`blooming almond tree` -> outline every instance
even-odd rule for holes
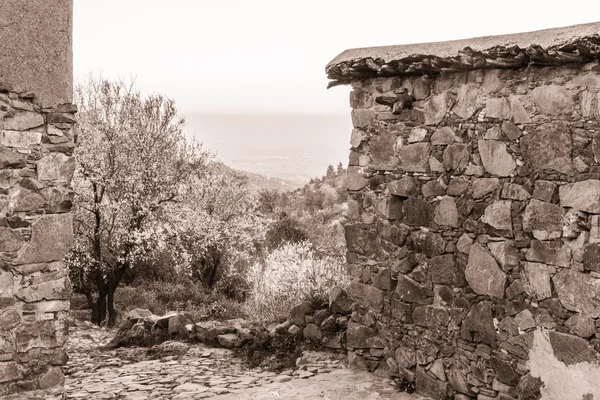
[[[76,242],[68,260],[76,289],[85,294],[92,311],[92,321],[98,323],[104,321],[108,312],[108,322],[111,326],[115,321],[114,295],[125,271],[151,255],[153,250],[167,246],[176,235],[168,222],[167,206],[178,203],[187,196],[191,180],[201,181],[209,159],[208,154],[201,147],[187,141],[182,132],[184,121],[178,116],[174,101],[161,95],[142,96],[130,82],[105,80],[99,77],[92,76],[77,86],[76,97],[79,108],[79,131],[76,155],[78,163],[74,185],[76,196],[74,215],[75,219]],[[92,299],[94,290],[98,292],[96,300]]]
[[[190,180],[188,184],[191,190],[187,190],[185,201],[169,206],[170,219],[182,247],[190,257],[189,271],[193,279],[201,281],[205,288],[212,289],[222,275],[239,273],[238,267],[257,253],[264,238],[267,221],[257,210],[259,206],[257,191],[249,185],[246,177],[218,162],[209,163],[206,174]]]

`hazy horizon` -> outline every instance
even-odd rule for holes
[[[307,183],[311,178],[324,175],[328,165],[336,165],[340,162],[347,167],[349,151],[349,143],[352,127],[349,111],[347,115],[301,114],[253,114],[207,113],[185,113],[186,123],[185,131],[187,135],[200,141],[206,149],[217,152],[217,158],[233,168],[290,181],[299,184]]]

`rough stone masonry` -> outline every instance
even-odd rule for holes
[[[436,399],[534,399],[589,400],[600,398],[600,22],[530,33],[438,43],[348,50],[337,57],[325,68],[332,85],[350,84],[353,128],[349,161],[349,222],[345,225],[348,268],[354,280],[346,290],[358,305],[346,332],[350,362],[356,367],[404,378],[414,383],[417,391]]]
[[[73,197],[70,184],[75,168],[73,153],[75,138],[75,108],[72,103],[72,65],[71,34],[72,0],[0,0],[0,396],[24,392],[43,393],[45,399],[60,393],[63,380],[62,366],[68,361],[64,346],[68,330],[64,321],[69,309],[70,284],[63,258],[72,245],[72,217],[70,213]]]

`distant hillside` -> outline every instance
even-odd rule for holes
[[[247,177],[248,177],[250,184],[260,189],[267,190],[275,190],[279,192],[284,192],[291,191],[297,189],[301,186],[299,183],[286,180],[278,178],[268,177],[259,174],[241,170],[235,170],[239,173]]]

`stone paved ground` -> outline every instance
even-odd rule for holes
[[[111,339],[110,332],[95,328],[71,327],[68,345],[70,358],[66,370],[65,388],[69,399],[202,399],[209,398],[217,400],[232,399],[238,400],[297,399],[340,399],[349,400],[368,399],[417,400],[419,396],[396,392],[390,382],[365,373],[356,373],[344,368],[343,363],[325,355],[311,354],[309,362],[300,370],[277,374],[257,369],[245,369],[239,360],[229,350],[172,342],[161,345],[162,355],[156,359],[147,359],[146,349],[121,349],[109,351],[98,350],[99,346],[107,343]]]

